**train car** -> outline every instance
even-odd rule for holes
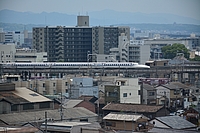
[[[147,69],[151,67],[146,65],[141,65],[137,63],[127,62],[61,62],[56,62],[50,63],[34,62],[32,63],[3,63],[3,68],[22,68],[26,69],[31,68],[29,69],[38,68],[45,68],[62,69],[60,68],[69,69],[75,69],[73,68],[82,69],[90,68],[97,69],[118,69],[116,68],[123,69],[132,69],[136,68]]]
[[[76,69],[84,68],[88,68],[90,66],[94,66],[94,63],[80,62],[65,62],[61,63],[53,63],[51,64],[51,68],[78,68]]]

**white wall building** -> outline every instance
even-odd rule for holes
[[[157,95],[157,99],[161,99],[162,97],[166,97],[165,101],[166,99],[165,103],[167,100],[167,98],[170,102],[170,95],[170,90],[162,86],[159,86],[154,89],[158,90],[156,91]],[[164,101],[159,101],[158,104],[164,104]],[[168,106],[170,106],[170,103],[169,101]]]
[[[127,36],[126,37],[124,33],[122,33],[121,36],[117,37],[119,38],[118,41],[118,48],[111,48],[110,50],[110,54],[112,55],[116,55],[116,60],[120,61],[121,62],[128,62],[129,58],[128,57],[128,47],[130,43]]]
[[[13,43],[8,43],[4,44],[0,44],[0,61],[1,63],[18,62],[46,62],[47,60],[47,53],[45,52],[36,52],[36,50],[32,49],[26,49],[28,48],[20,49],[16,49],[16,45]]]
[[[92,96],[94,96],[98,98],[99,96],[98,91],[99,93],[98,86],[93,86],[93,78],[85,77],[76,77],[74,78],[73,78],[71,86],[68,92],[69,92],[69,97],[72,98],[77,98],[83,95]]]
[[[24,34],[19,31],[15,31],[13,34],[13,41],[18,45],[16,46],[21,46],[24,42]]]
[[[140,85],[138,85],[138,79],[136,78],[119,78],[115,81],[117,86],[118,84],[120,87],[120,103],[131,103],[138,104],[142,103],[140,101],[140,95],[138,94],[140,90]]]
[[[16,51],[15,58],[15,62],[47,62],[47,52],[38,52],[34,49],[30,49],[25,48],[21,49],[17,49]]]
[[[15,49],[16,45],[12,43],[7,43],[9,44],[0,44],[0,61],[1,63],[5,63],[14,62],[15,60],[16,47]]]
[[[116,59],[116,55],[109,55],[101,54],[97,54],[96,57],[97,58],[97,62],[116,62],[117,60]]]
[[[140,64],[146,64],[144,63],[150,59],[150,45],[144,45],[144,40],[132,40],[129,42],[131,42],[129,46],[129,62],[136,62]]]

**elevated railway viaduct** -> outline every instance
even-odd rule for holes
[[[155,66],[148,69],[134,68],[136,69],[123,69],[119,67],[120,68],[106,69],[95,69],[91,67],[89,67],[86,69],[80,69],[58,68],[60,69],[54,68],[27,68],[29,69],[23,68],[11,68],[13,69],[4,68],[0,65],[0,71],[1,77],[7,74],[11,75],[16,74],[21,75],[21,77],[25,80],[36,77],[44,77],[48,78],[53,77],[62,77],[65,75],[72,74],[77,75],[77,74],[93,76],[97,76],[122,75],[128,77],[139,77],[160,78],[168,78],[172,81],[189,82],[193,84],[196,80],[200,80],[200,65],[192,65],[184,64],[186,65],[172,66]]]

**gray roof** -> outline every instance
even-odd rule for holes
[[[143,89],[148,90],[146,91],[151,90],[156,90],[154,87],[148,84],[143,84]]]
[[[166,116],[164,117],[158,117],[154,118],[166,125],[174,129],[187,129],[196,127],[196,125],[195,125],[179,116]]]
[[[149,131],[147,132],[152,133],[200,133],[198,131],[192,130],[182,130],[178,129],[180,130],[176,129],[164,128],[157,128],[155,127],[153,128]]]
[[[43,121],[45,118],[45,111],[47,112],[47,116],[49,119],[60,120],[61,118],[59,110],[55,109],[57,110],[46,110],[42,111],[26,112],[17,113],[7,114],[1,114],[0,117],[0,121],[2,121],[7,124],[10,125],[14,124],[21,125],[28,122],[32,122]],[[77,107],[75,108],[63,109],[63,120],[78,119],[82,118],[97,117],[97,114],[94,113],[82,107]]]
[[[150,119],[141,114],[136,114],[126,113],[112,112],[110,113],[103,118],[105,120],[115,120],[124,121],[122,120],[129,121],[137,121],[137,120],[142,118],[147,120]]]
[[[69,100],[62,106],[65,108],[73,108],[74,107],[83,101],[84,100],[78,100],[74,99],[76,100]]]
[[[171,90],[176,89],[189,89],[189,87],[188,86],[183,84],[179,82],[170,82],[169,84],[161,85],[169,89],[173,89]]]

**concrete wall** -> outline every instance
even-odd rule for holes
[[[134,86],[120,86],[120,103],[129,103],[140,104],[140,94],[139,96],[138,91],[141,89],[137,86],[138,87]],[[126,97],[123,96],[126,94]]]

